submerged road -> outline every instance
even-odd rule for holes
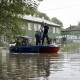
[[[27,54],[21,53],[23,54],[8,54],[10,53],[6,50],[0,50],[0,80],[80,80],[80,53],[76,53],[66,52],[63,53],[63,52],[52,54],[48,53],[46,54],[34,54],[36,53]]]

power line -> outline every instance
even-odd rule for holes
[[[56,10],[58,10],[68,8],[78,6],[80,6],[80,4],[76,4],[74,5],[66,6],[58,8],[50,9],[43,10],[45,11]]]

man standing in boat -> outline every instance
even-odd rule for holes
[[[45,37],[47,40],[47,44],[50,44],[48,34],[49,27],[46,22],[43,26],[44,30],[43,32],[42,43],[43,46],[44,42]]]

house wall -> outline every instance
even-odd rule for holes
[[[62,30],[61,35],[69,35],[80,36],[80,31],[79,30],[76,30],[72,31],[63,31]]]

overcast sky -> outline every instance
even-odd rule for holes
[[[49,18],[55,17],[59,19],[59,20],[63,22],[64,29],[65,28],[66,28],[70,26],[70,24],[73,25],[77,25],[80,20],[80,0],[43,0],[40,4],[38,8],[38,10],[47,14]]]

